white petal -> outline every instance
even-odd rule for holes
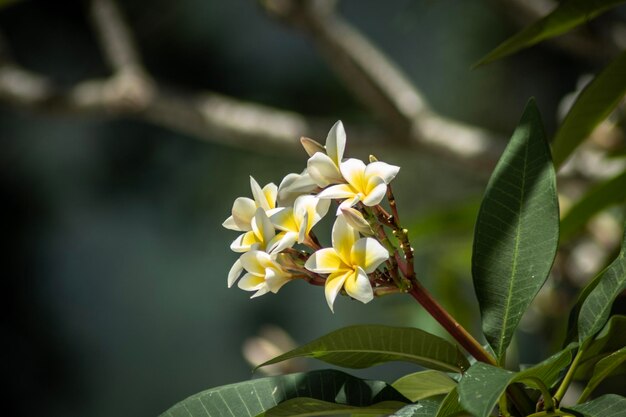
[[[256,212],[253,220],[251,224],[254,232],[258,240],[265,243],[269,242],[275,235],[275,230],[274,226],[269,218],[263,209],[259,207]]]
[[[271,254],[275,254],[293,246],[296,242],[298,238],[298,234],[295,232],[281,232],[274,237],[267,245],[267,252]]]
[[[250,297],[251,299],[254,298],[261,296],[269,292],[269,287],[268,289],[267,285],[262,286],[257,292]]]
[[[355,189],[362,192],[366,185],[364,176],[366,167],[363,161],[351,158],[344,161],[340,164],[340,170],[345,180]]]
[[[361,267],[367,274],[374,272],[378,266],[389,258],[389,253],[378,241],[372,238],[363,238],[358,240],[352,248],[351,257],[351,265]]]
[[[253,250],[243,254],[240,258],[241,263],[244,269],[248,272],[256,275],[263,276],[265,272],[265,268],[275,265],[271,259],[270,255],[262,251],[257,250]]]
[[[307,171],[312,179],[318,186],[323,187],[333,184],[343,182],[343,177],[337,166],[330,157],[322,153],[316,153],[307,161]]]
[[[350,198],[354,196],[356,192],[350,185],[346,184],[338,184],[329,187],[320,192],[317,197],[321,199],[341,199]]]
[[[364,303],[367,303],[373,299],[373,290],[370,283],[369,278],[362,268],[356,268],[358,269],[348,276],[344,283],[344,288],[349,296]]]
[[[337,121],[333,126],[329,132],[326,141],[326,153],[334,162],[336,166],[339,166],[344,154],[346,142],[346,134],[343,125],[341,121]]]
[[[366,178],[373,175],[381,177],[385,182],[387,185],[395,178],[399,171],[400,167],[392,165],[379,161],[368,164],[365,171]]]
[[[370,225],[364,217],[361,212],[351,207],[344,207],[340,206],[341,215],[344,216],[348,224],[356,230],[361,233],[365,235],[374,235]]]
[[[303,147],[309,156],[310,157],[314,155],[315,153],[319,152],[324,153],[325,149],[323,145],[322,145],[318,142],[310,138],[306,137],[302,137],[301,136],[300,141]]]
[[[285,284],[291,279],[289,274],[274,268],[266,268],[265,281],[267,286],[271,292],[275,293]]]
[[[293,205],[295,199],[302,194],[307,194],[313,192],[318,186],[306,171],[302,174],[288,174],[281,182],[278,191],[277,204],[284,206],[288,206]]]
[[[256,206],[255,202],[251,199],[246,197],[239,197],[234,201],[232,209],[232,216],[235,223],[239,228],[240,231],[248,231],[252,230],[251,226],[251,222],[254,216],[256,210]]]
[[[298,240],[297,241],[298,243],[302,243],[306,240],[305,239],[308,234],[307,226],[309,223],[309,217],[308,213],[305,213],[304,217],[302,218],[302,222],[299,226]]]
[[[232,286],[239,277],[243,271],[243,267],[240,260],[239,259],[235,261],[235,262],[231,268],[228,275],[228,279],[227,283],[229,288],[232,287]]]
[[[278,230],[289,231],[298,231],[298,225],[294,216],[294,209],[291,207],[284,207],[279,209],[271,215],[270,219],[273,224]]]
[[[359,194],[356,194],[352,197],[343,201],[338,207],[336,213],[337,217],[341,214],[342,210],[351,208],[352,207],[358,203],[361,199],[361,193],[357,193]]]
[[[310,271],[323,274],[336,272],[337,271],[346,269],[348,266],[343,262],[334,249],[330,248],[325,248],[317,251],[311,255],[305,264],[305,268]]]
[[[251,230],[239,236],[231,243],[230,248],[232,251],[240,253],[250,251],[254,245],[261,243],[257,239],[255,235]]]
[[[345,264],[351,265],[351,253],[352,247],[358,239],[358,232],[355,230],[348,224],[343,216],[338,216],[335,221],[332,231],[332,246],[336,252]]]
[[[274,183],[270,183],[265,186],[262,189],[265,200],[270,208],[270,209],[275,208],[278,191],[277,187]]]
[[[263,191],[257,181],[250,175],[250,184],[255,203],[257,207],[262,207],[265,211],[270,209],[273,207],[270,207]]]
[[[368,184],[368,191],[362,200],[364,205],[369,206],[374,206],[380,203],[386,194],[387,188],[387,184],[385,184],[383,179],[379,177],[371,177],[370,180],[370,184]]]
[[[238,282],[238,287],[243,290],[250,291],[256,291],[266,286],[264,276],[262,276],[250,273],[246,273]]]
[[[234,220],[234,218],[231,214],[221,225],[227,229],[238,231],[242,231],[241,230]]]
[[[349,275],[353,273],[351,269],[350,271],[345,271],[332,274],[327,278],[325,285],[325,297],[331,311],[334,312],[333,305],[335,300],[337,296],[341,290],[345,282]]]

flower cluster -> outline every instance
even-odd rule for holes
[[[271,182],[262,188],[254,178],[250,178],[252,198],[240,197],[235,200],[230,217],[223,222],[224,227],[242,233],[231,243],[231,250],[242,254],[232,267],[228,276],[228,287],[238,281],[239,289],[254,291],[253,298],[270,292],[276,293],[285,283],[295,279],[304,279],[313,285],[324,285],[327,302],[332,311],[336,296],[343,291],[351,297],[365,303],[372,301],[376,289],[392,287],[397,288],[399,284],[395,248],[386,237],[381,224],[390,225],[393,218],[379,205],[388,193],[388,187],[399,171],[399,167],[378,161],[373,156],[368,164],[353,158],[344,159],[346,136],[343,124],[339,121],[330,129],[325,146],[309,138],[301,138],[302,143],[309,156],[306,169],[301,173],[290,173],[277,186]],[[332,230],[332,247],[323,248],[312,229],[329,211],[331,201],[337,202],[336,218]]]

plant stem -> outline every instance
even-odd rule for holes
[[[435,318],[458,343],[477,360],[494,366],[498,366],[497,362],[470,333],[457,322],[432,296],[416,279],[412,279],[412,286],[408,293],[425,308],[433,318]]]
[[[555,410],[553,411],[543,411],[537,412],[527,416],[528,417],[553,417],[558,416],[571,417],[575,417],[573,414],[559,410]]]
[[[588,343],[584,343],[579,349],[573,361],[566,374],[557,391],[554,396],[554,400],[558,406],[561,402],[574,376],[576,369],[581,358]]]

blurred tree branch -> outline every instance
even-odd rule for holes
[[[322,138],[333,121],[323,120],[206,91],[181,91],[156,82],[143,65],[131,31],[114,0],[92,0],[89,9],[90,18],[105,58],[111,68],[109,78],[86,80],[69,87],[62,87],[49,77],[24,68],[14,61],[4,40],[0,38],[0,101],[12,106],[45,112],[104,117],[132,117],[207,141],[222,141],[227,145],[243,147],[261,143],[266,147],[298,149],[300,135]],[[270,15],[308,34],[329,64],[352,92],[383,124],[384,134],[368,126],[351,126],[354,147],[376,145],[409,147],[445,158],[480,173],[490,172],[506,143],[482,128],[465,124],[438,114],[429,108],[422,94],[395,65],[360,32],[335,13],[334,0],[262,0],[262,5]]]

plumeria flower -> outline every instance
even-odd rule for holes
[[[325,149],[326,153],[320,152],[315,152],[309,159],[307,163],[307,172],[316,184],[321,187],[325,187],[331,184],[335,184],[345,182],[344,178],[340,169],[340,164],[343,158],[346,142],[346,134],[342,122],[338,120],[329,132],[326,140]],[[317,148],[310,143],[306,144],[303,142],[304,147],[309,153]],[[307,141],[314,142],[311,139],[305,138]]]
[[[288,207],[282,208],[272,215],[270,219],[276,228],[284,232],[284,234],[279,244],[283,248],[290,247],[296,243],[304,243],[312,228],[316,224],[325,216],[329,208],[330,201],[326,200],[321,200],[312,195],[304,195],[297,198],[294,203],[293,207]]]
[[[257,208],[261,208],[265,211],[271,213],[276,208],[277,188],[274,183],[270,183],[261,188],[255,179],[251,176],[250,181],[253,199],[246,197],[240,197],[235,200],[232,209],[232,215],[225,220],[222,225],[228,229],[238,231],[252,231],[252,219],[254,218]]]
[[[387,189],[387,185],[397,174],[400,168],[380,161],[373,162],[367,165],[360,160],[351,158],[341,162],[340,169],[343,176],[348,184],[339,184],[330,186],[318,194],[318,198],[327,199],[340,199],[345,200],[338,209],[337,214],[339,214],[342,208],[351,207],[360,201],[367,206],[374,206],[380,203],[385,195]]]
[[[279,251],[286,247],[279,244],[284,237],[285,233],[281,233],[277,234],[274,226],[264,209],[260,207],[257,208],[254,216],[251,221],[251,230],[244,233],[237,237],[232,243],[230,247],[232,251],[241,253],[254,249],[264,250],[269,252],[274,250]]]
[[[332,232],[332,248],[321,249],[312,254],[305,264],[306,269],[321,274],[329,274],[325,284],[325,297],[332,312],[334,302],[342,287],[350,297],[366,303],[373,299],[373,291],[368,274],[374,272],[381,263],[388,259],[389,253],[377,240],[370,238],[359,238],[358,234],[340,214],[335,221]]]
[[[239,261],[241,265],[246,272],[241,278],[238,283],[239,288],[246,291],[256,291],[250,298],[254,298],[270,292],[276,293],[285,284],[291,279],[291,274],[285,271],[277,261],[275,255],[259,250],[251,250],[241,256]],[[229,282],[229,287],[235,282],[241,271],[241,269],[232,282]]]
[[[292,206],[296,198],[305,194],[309,194],[319,188],[305,169],[301,174],[291,173],[285,176],[278,187],[277,203],[283,207]]]

